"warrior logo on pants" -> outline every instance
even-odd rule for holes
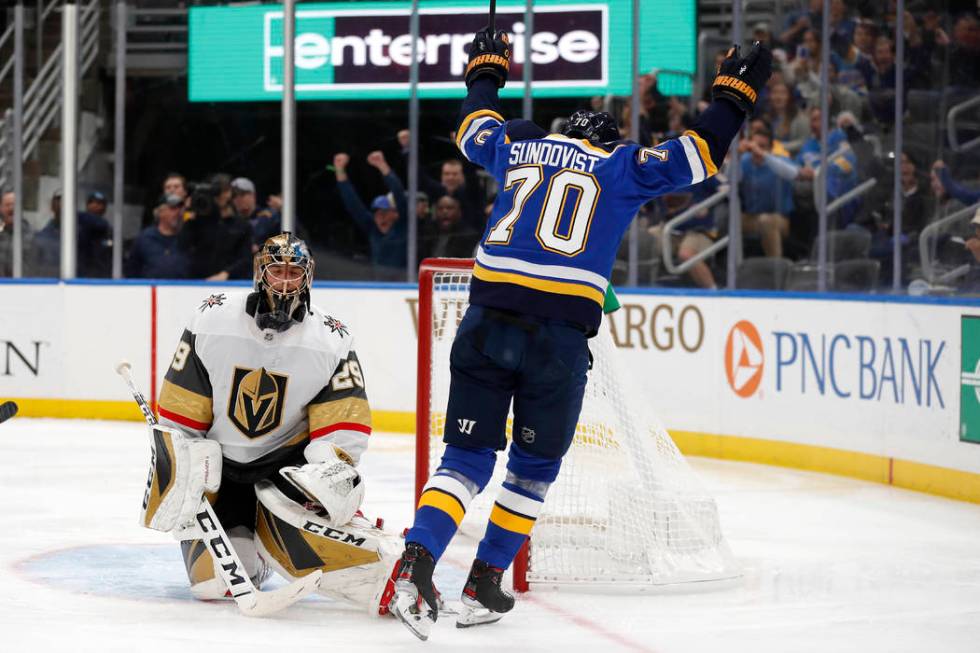
[[[286,375],[269,372],[263,368],[253,369],[236,367],[231,386],[231,396],[228,405],[228,415],[232,423],[247,437],[254,438],[262,436],[280,427],[288,379]]]

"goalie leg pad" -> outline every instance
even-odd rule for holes
[[[198,540],[181,541],[181,548],[192,595],[198,600],[215,600],[228,597],[228,590],[217,569],[212,556],[202,541]],[[252,531],[242,525],[227,530],[227,535],[254,585],[258,588],[272,574],[268,564],[259,554]]]
[[[318,569],[324,572],[318,591],[323,595],[365,607],[370,614],[378,614],[378,605],[390,571],[399,554],[399,543],[396,537],[375,527],[362,517],[356,516],[348,524],[336,527],[325,517],[306,509],[290,499],[269,480],[257,482],[254,488],[259,502],[256,533],[256,546],[260,554],[279,575],[291,580],[304,576]]]
[[[185,435],[176,429],[155,425],[152,429],[151,465],[141,511],[141,524],[148,528],[168,532],[183,528],[193,522],[201,497],[204,493],[217,491],[220,485],[222,462],[220,445],[214,441]]]

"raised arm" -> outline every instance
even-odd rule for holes
[[[487,28],[476,34],[471,45],[465,79],[468,91],[462,105],[457,123],[456,142],[463,155],[471,162],[486,168],[492,168],[497,145],[506,138],[504,119],[500,112],[498,92],[506,82],[509,69],[510,50],[508,36],[503,32],[491,33]]]
[[[382,176],[386,186],[394,199],[401,220],[408,220],[408,206],[406,192],[400,180],[390,167],[381,151],[371,151],[367,157],[367,161],[371,166],[375,167]]]
[[[362,202],[347,174],[346,169],[351,157],[345,153],[339,153],[334,156],[333,162],[337,183],[337,187],[346,210],[355,222],[361,229],[369,232],[374,224],[372,214]]]
[[[746,57],[740,59],[737,47],[733,47],[721,65],[712,86],[712,102],[699,117],[694,125],[679,138],[669,140],[651,148],[637,148],[627,173],[632,176],[644,193],[655,195],[698,183],[715,174],[722,163],[730,145],[747,115],[751,115],[759,92],[769,79],[772,59],[771,51],[757,42]]]

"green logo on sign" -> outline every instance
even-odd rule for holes
[[[969,442],[980,443],[980,316],[962,316],[961,321],[962,345],[961,370],[960,436],[960,440]]]

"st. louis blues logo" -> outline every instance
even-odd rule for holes
[[[226,298],[226,294],[212,294],[204,300],[199,308],[200,312],[204,312],[208,308],[215,306],[222,306]]]
[[[327,316],[324,321],[324,325],[330,329],[332,333],[337,333],[339,332],[342,337],[349,335],[348,328],[342,322],[331,316]]]

